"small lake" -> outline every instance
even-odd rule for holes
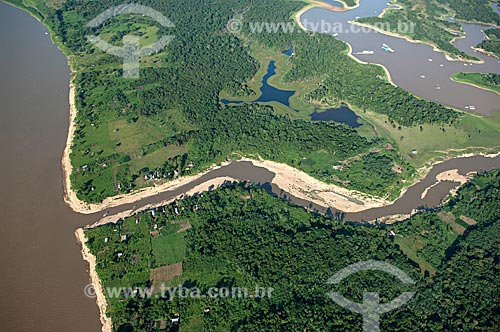
[[[294,49],[295,48],[291,47],[289,49],[282,52],[282,54],[284,54],[290,57],[294,55]]]
[[[315,111],[311,116],[311,121],[331,121],[345,124],[353,128],[357,128],[361,126],[361,124],[357,122],[358,118],[359,118],[347,105],[343,104],[339,108],[329,109],[325,111],[319,112]]]
[[[295,94],[295,91],[289,90],[282,90],[277,88],[273,86],[268,83],[269,79],[275,75],[276,75],[276,66],[275,61],[270,61],[266,75],[262,78],[262,84],[260,89],[261,93],[260,97],[256,100],[249,103],[264,103],[275,102],[280,103],[290,108],[290,103],[289,99]],[[235,101],[226,99],[222,99],[221,102],[226,105],[231,104],[240,104],[244,101]]]

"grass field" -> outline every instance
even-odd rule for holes
[[[184,238],[186,233],[182,231],[181,233],[177,233],[161,235],[157,237],[152,238],[151,242],[152,244],[152,250],[155,261],[158,266],[168,265],[180,262],[184,259],[185,251],[185,242]]]
[[[478,73],[466,73],[460,72],[462,73],[456,73],[451,76],[451,79],[458,82],[471,84],[471,85],[492,91],[500,95],[500,85],[494,84],[489,82],[485,80],[485,75]]]
[[[360,122],[366,124],[356,129],[360,134],[368,138],[380,136],[390,140],[394,145],[399,147],[401,153],[409,163],[416,167],[420,167],[431,161],[441,158],[471,152],[482,152],[500,148],[500,112],[495,113],[493,117],[485,117],[466,113],[457,125],[428,125],[409,127],[394,127],[385,115],[368,111],[363,111],[351,105],[349,106],[361,117]],[[316,88],[320,78],[306,82],[289,83],[282,80],[291,67],[290,58],[279,50],[269,49],[252,42],[251,47],[253,56],[259,61],[260,67],[254,78],[248,82],[248,86],[254,91],[254,95],[243,97],[232,96],[226,92],[221,92],[220,97],[231,100],[242,100],[248,102],[257,99],[260,95],[260,87],[270,61],[274,59],[276,66],[276,75],[270,78],[268,83],[277,88],[297,91],[290,99],[291,108],[275,102],[270,103],[278,114],[287,114],[293,118],[307,120],[316,109],[327,109],[329,105],[314,105],[305,100],[304,96]],[[409,156],[413,150],[418,150],[417,154]],[[339,106],[330,104],[330,108]],[[296,113],[293,109],[300,110]]]
[[[459,236],[463,235],[468,226],[453,214],[454,213],[442,211],[436,214],[430,214],[418,215],[414,217],[406,223],[400,223],[395,226],[396,235],[394,240],[408,257],[418,263],[422,271],[427,271],[433,275],[439,267],[440,262],[444,257],[446,248],[450,246]]]
[[[463,117],[458,124],[451,126],[426,125],[411,127],[402,127],[394,126],[388,121],[387,116],[367,111],[365,112],[354,108],[355,112],[373,125],[378,135],[388,138],[398,146],[402,154],[410,163],[416,167],[420,167],[431,161],[441,158],[465,153],[495,151],[500,147],[500,112],[495,113],[493,117],[486,117],[465,113]],[[418,154],[411,154],[412,150],[417,150]]]

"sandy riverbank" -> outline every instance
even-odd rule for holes
[[[397,87],[393,80],[390,72],[388,69],[388,68],[381,64],[375,63],[366,62],[361,60],[354,56],[352,47],[349,43],[345,43],[348,45],[348,51],[347,55],[353,59],[357,62],[361,64],[367,64],[381,67],[385,72],[386,73],[386,77],[389,83],[396,87]]]
[[[310,0],[306,2],[309,4],[307,5],[299,10],[299,11],[295,13],[294,17],[296,22],[302,30],[307,31],[307,30],[303,25],[300,19],[303,13],[304,13],[313,8],[321,8],[336,12],[340,12],[349,10],[344,8],[335,6],[321,1]]]
[[[89,274],[91,281],[92,287],[90,287],[94,289],[86,289],[86,292],[90,295],[95,293],[96,302],[99,309],[100,315],[100,319],[102,326],[102,332],[112,332],[112,322],[110,318],[106,315],[107,309],[107,302],[104,294],[104,290],[102,284],[96,271],[96,258],[90,251],[86,244],[87,240],[84,233],[83,229],[80,228],[75,231],[75,235],[82,248],[81,252],[84,260],[89,264]]]
[[[100,319],[102,326],[102,332],[112,332],[112,320],[107,315],[107,303],[103,286],[96,270],[96,258],[90,251],[86,244],[87,241],[84,229],[80,228],[75,231],[75,235],[82,248],[81,252],[83,258],[89,265],[89,272],[92,288],[88,294],[95,293],[96,303],[99,309]],[[169,204],[179,198],[179,196],[172,199],[144,206],[139,209],[125,211],[119,214],[102,219],[88,227],[93,228],[106,224],[115,222],[120,218],[125,218],[130,216],[135,213],[141,212],[150,209]],[[184,193],[184,195],[191,196],[196,193],[209,190],[210,187],[215,188],[220,186],[226,182],[233,182],[238,180],[228,177],[220,177],[206,182],[195,187]]]
[[[75,211],[80,213],[83,208],[83,203],[79,201],[76,195],[76,192],[71,189],[71,180],[70,178],[73,170],[70,158],[72,150],[72,144],[76,127],[76,119],[77,111],[75,103],[75,90],[76,88],[73,82],[73,78],[74,72],[68,58],[68,64],[71,73],[69,91],[69,126],[65,149],[64,148],[62,159],[63,178],[64,194],[64,201]]]
[[[153,196],[161,192],[169,190],[174,190],[197,179],[213,170],[217,169],[229,164],[229,161],[220,165],[213,165],[205,171],[195,175],[183,177],[158,185],[151,187],[144,188],[129,194],[120,195],[108,198],[99,204],[89,204],[82,201],[77,197],[76,191],[71,188],[71,175],[73,170],[70,157],[72,149],[72,144],[76,127],[76,120],[77,110],[75,104],[75,85],[71,80],[69,95],[69,127],[67,139],[62,159],[64,190],[64,200],[68,206],[76,212],[84,214],[90,214],[104,210],[104,209],[134,202],[141,199]]]
[[[69,95],[69,126],[65,149],[63,153],[62,160],[64,195],[64,202],[73,210],[78,213],[86,214],[90,214],[105,210],[105,209],[118,206],[125,204],[132,203],[141,199],[153,196],[165,191],[174,190],[193,181],[214,170],[220,168],[229,164],[229,162],[222,163],[219,165],[213,165],[206,170],[195,175],[182,177],[157,185],[140,189],[129,194],[119,195],[107,198],[102,203],[96,204],[91,204],[81,201],[77,196],[76,192],[71,185],[71,176],[73,169],[70,156],[72,151],[72,147],[76,125],[77,108],[75,104],[76,88],[73,79],[75,73],[72,67],[69,58],[68,63],[71,73]]]
[[[418,176],[402,190],[397,198],[391,201],[379,197],[375,197],[358,191],[350,190],[340,186],[323,182],[302,171],[285,164],[267,160],[259,159],[242,158],[241,161],[251,162],[254,166],[264,168],[276,175],[271,182],[282,190],[295,197],[309,201],[325,208],[330,208],[348,213],[361,212],[369,209],[391,205],[405,194],[409,188],[427,176],[433,167],[447,161],[452,157],[441,160],[436,160],[417,170]],[[184,193],[170,199],[139,207],[133,210],[127,210],[117,214],[104,217],[90,226],[91,228],[109,223],[113,223],[121,218],[125,218],[135,213],[166,205],[185,196],[191,196],[196,193],[207,191],[211,188],[217,188],[225,182],[238,182],[240,180],[225,176],[212,179],[192,188]],[[429,190],[443,181],[457,182],[459,186],[467,182],[475,172],[462,175],[456,169],[443,172],[438,175],[434,184],[425,190],[421,197],[424,198]],[[480,155],[490,158],[496,158],[500,153],[469,153],[467,154],[459,154],[452,158],[471,157]],[[394,220],[394,216],[387,216],[389,220]]]
[[[294,196],[314,203],[327,208],[329,207],[346,212],[357,212],[390,204],[389,201],[351,190],[335,185],[326,183],[314,178],[306,173],[285,164],[264,160],[242,159],[245,161],[250,161],[255,166],[264,168],[276,174],[271,183],[276,185],[281,189]]]
[[[199,185],[192,188],[184,193],[170,199],[157,202],[153,204],[145,205],[133,210],[127,210],[117,214],[108,216],[102,218],[98,221],[87,227],[89,228],[93,228],[107,224],[112,223],[116,223],[119,219],[123,219],[137,213],[156,208],[167,205],[175,201],[185,197],[192,196],[197,193],[205,192],[211,189],[219,187],[226,182],[239,182],[239,180],[229,177],[218,177],[205,182]]]
[[[450,192],[450,194],[454,195],[460,187],[472,179],[473,175],[478,173],[477,172],[473,172],[466,174],[468,175],[463,175],[458,173],[458,169],[452,169],[454,170],[449,170],[441,173],[436,176],[436,182],[432,185],[426,188],[424,192],[421,195],[421,200],[425,199],[430,190],[438,185],[442,182],[446,181],[458,183]]]

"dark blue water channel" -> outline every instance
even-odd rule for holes
[[[294,49],[295,48],[291,47],[290,48],[282,52],[284,54],[290,57],[294,55]]]
[[[259,102],[263,103],[272,102],[277,102],[282,104],[290,108],[290,103],[289,101],[290,97],[294,95],[296,91],[288,90],[282,90],[272,86],[268,82],[269,79],[276,74],[276,68],[275,61],[270,61],[266,75],[262,78],[262,85],[260,89],[261,95],[258,99],[252,102],[253,103]],[[237,101],[222,99],[221,102],[226,105],[229,104],[240,104],[244,101]]]
[[[289,107],[291,106],[289,100],[295,93],[295,91],[289,90],[282,90],[272,86],[268,82],[270,78],[276,74],[276,68],[275,61],[270,61],[267,72],[262,81],[262,85],[260,89],[262,95],[256,100],[249,103],[258,103],[277,102]],[[354,128],[360,127],[362,125],[357,122],[358,117],[347,105],[343,104],[338,108],[334,108],[323,111],[315,111],[311,116],[311,121],[331,121],[348,125]],[[240,104],[245,102],[243,101],[222,99],[221,102],[226,105],[229,104]],[[293,47],[283,53],[288,52],[293,53]]]
[[[362,124],[358,123],[357,121],[359,117],[346,105],[342,104],[339,108],[329,109],[325,111],[319,112],[315,111],[311,116],[311,120],[316,121],[331,121],[339,123],[343,123],[350,126],[354,128],[360,127]]]

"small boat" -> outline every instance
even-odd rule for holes
[[[431,58],[429,58],[428,61],[431,62],[434,60]]]
[[[103,214],[103,218],[109,215],[109,213],[111,212],[107,211]]]
[[[424,75],[420,75],[420,78],[425,79],[427,77]]]
[[[363,50],[363,51],[355,53],[357,55],[373,55],[374,53],[374,51],[370,50]]]
[[[392,53],[396,52],[388,45],[384,43],[382,46],[382,49],[387,52]]]
[[[440,64],[440,67],[444,67],[444,64]]]

